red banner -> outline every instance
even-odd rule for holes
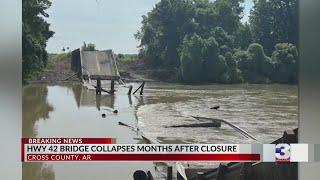
[[[260,155],[258,154],[27,154],[27,161],[260,161]]]

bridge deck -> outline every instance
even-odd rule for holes
[[[100,78],[102,80],[118,80],[120,77],[112,50],[98,51],[84,51],[80,50],[81,71],[83,78],[87,78],[89,77],[92,79],[96,79]]]

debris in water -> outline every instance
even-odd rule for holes
[[[217,110],[221,107],[218,105],[215,106],[210,108],[210,109],[214,109]]]

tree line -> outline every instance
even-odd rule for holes
[[[161,0],[152,10],[142,17],[142,28],[134,35],[140,42],[140,56],[156,67],[171,69],[176,69],[178,80],[191,83],[198,82],[237,83],[245,82],[256,83],[266,83],[270,82],[285,83],[297,83],[298,65],[298,56],[297,45],[298,33],[297,0],[253,0],[254,5],[251,10],[248,22],[241,22],[243,15],[243,6],[244,0],[217,0],[213,1],[205,0]]]
[[[46,46],[47,40],[53,36],[54,32],[49,29],[50,25],[46,22],[45,18],[50,17],[45,11],[51,6],[51,2],[48,0],[22,0],[22,77],[23,81],[34,76],[37,76],[47,65],[48,54],[46,51]]]

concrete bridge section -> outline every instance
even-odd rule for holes
[[[116,59],[112,51],[113,50],[93,51],[84,51],[80,49],[77,49],[72,52],[72,67],[74,71],[78,72],[78,77],[86,80],[90,78],[92,80],[98,80],[96,79],[105,80],[118,80],[120,79],[120,75],[118,71],[116,63]]]
[[[115,91],[115,81],[120,80],[120,75],[117,67],[116,60],[114,53],[110,50],[96,51],[98,50],[92,51],[85,51],[79,48],[73,51],[72,52],[71,66],[78,76],[82,81],[84,86],[85,86],[89,89],[95,89],[97,95],[101,95],[101,92],[106,92],[113,95]],[[111,80],[110,86],[110,90],[103,89],[101,85],[102,80]],[[145,83],[143,80],[142,84],[132,93],[135,94],[140,88],[140,94],[142,96]],[[132,87],[130,85],[128,95],[131,95]],[[97,80],[94,82],[90,81],[92,80]],[[95,85],[91,83],[97,83]]]

